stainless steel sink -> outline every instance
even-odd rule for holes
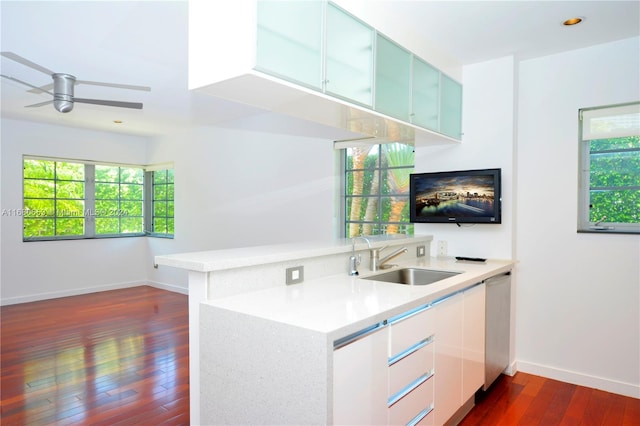
[[[362,279],[381,281],[407,285],[427,285],[460,274],[460,272],[443,271],[415,268],[402,268],[379,274],[366,277]]]

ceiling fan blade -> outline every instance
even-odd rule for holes
[[[81,103],[107,106],[127,108],[138,109],[142,109],[144,104],[140,103],[128,102],[105,100],[88,99],[82,98],[74,98],[74,102]]]
[[[51,101],[47,101],[30,105],[26,105],[25,108],[38,107],[39,107],[51,104],[53,103],[53,100],[49,100]]]
[[[13,77],[2,74],[0,74],[0,77],[2,77],[19,83],[32,88],[33,89],[28,92],[45,93],[46,93],[53,96],[53,93],[50,92],[44,89],[23,81]]]
[[[52,83],[48,83],[50,84],[43,85],[33,89],[29,90],[28,91],[28,92],[33,93],[40,93],[44,91],[47,92],[54,88],[54,84]]]
[[[0,52],[0,56],[1,55],[24,65],[44,73],[50,75],[54,74],[54,72],[40,65],[26,59],[12,52],[4,51],[6,52]]]
[[[76,80],[76,84],[86,84],[99,86],[119,88],[126,89],[146,91],[151,91],[151,88],[146,86],[130,85],[110,83],[99,82],[82,80]]]

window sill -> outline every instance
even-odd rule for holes
[[[640,230],[629,230],[617,229],[595,230],[582,230],[578,229],[576,233],[595,234],[616,234],[620,235],[621,234],[636,235],[640,234]]]

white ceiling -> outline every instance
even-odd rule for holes
[[[150,86],[152,90],[147,92],[79,84],[74,92],[77,97],[137,102],[144,102],[143,111],[83,104],[76,104],[72,112],[63,115],[49,105],[33,109],[24,106],[51,99],[49,95],[30,93],[26,86],[1,78],[1,116],[108,131],[142,135],[162,134],[178,127],[209,124],[233,127],[239,125],[265,131],[277,128],[276,121],[300,132],[321,137],[328,133],[322,126],[274,115],[258,109],[187,91],[188,1],[1,1],[0,5],[1,23],[1,50],[13,52],[56,72],[69,73],[83,80]],[[366,8],[383,8],[389,20],[412,29],[412,33],[464,65],[510,55],[522,60],[640,35],[640,1],[445,1],[343,0],[339,3],[367,1]],[[39,86],[51,83],[50,76],[1,57],[0,68],[2,73]],[[581,25],[569,28],[560,25],[563,20],[573,16],[585,17]],[[115,125],[113,120],[122,120],[123,124]],[[224,14],[224,1],[219,2]]]

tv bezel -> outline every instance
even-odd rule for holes
[[[486,168],[488,169],[463,170],[436,172],[430,172],[412,173],[410,176],[410,223],[445,223],[468,224],[501,224],[501,208],[502,204],[501,189],[501,168]],[[422,178],[436,178],[459,177],[465,176],[492,176],[494,184],[494,206],[492,216],[472,217],[466,217],[456,216],[452,217],[446,216],[418,216],[416,210],[416,182]]]

